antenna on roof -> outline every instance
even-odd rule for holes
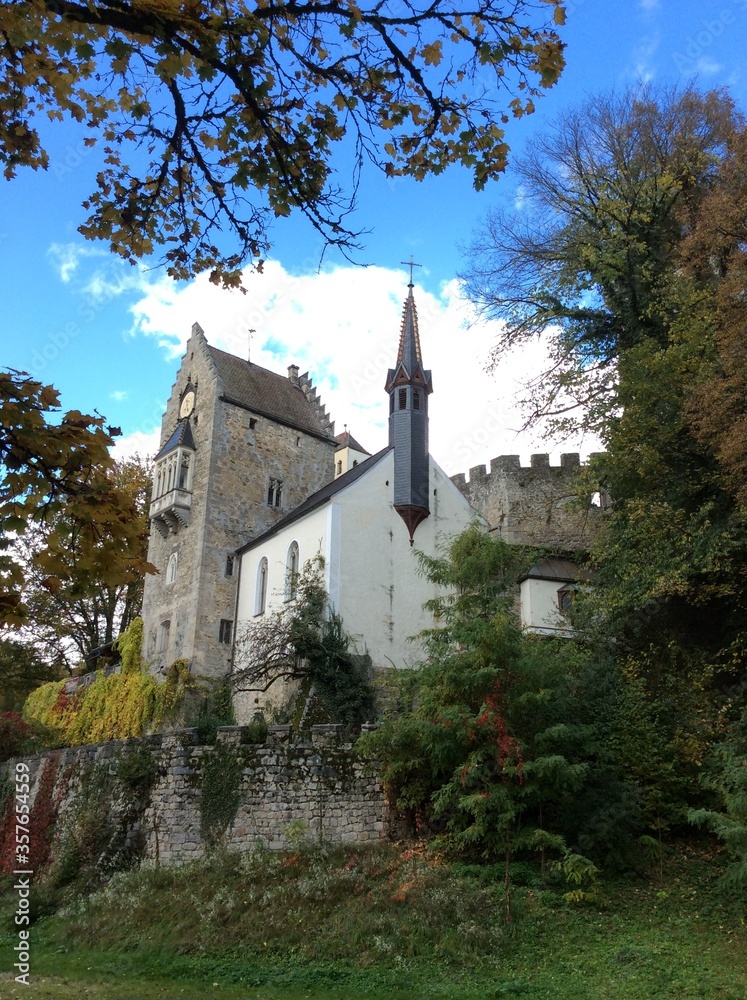
[[[247,359],[250,363],[251,360],[251,344],[252,334],[256,333],[256,328],[248,328],[248,338]]]

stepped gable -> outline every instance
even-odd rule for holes
[[[298,379],[296,366],[290,366],[288,377],[283,376],[243,359],[208,345],[208,351],[223,385],[223,399],[306,432],[326,439],[334,438],[334,423],[329,417],[308,377],[308,373]]]

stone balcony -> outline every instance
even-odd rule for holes
[[[174,489],[153,500],[150,505],[149,512],[151,523],[159,532],[162,536],[166,537],[170,533],[175,535],[180,527],[185,527],[189,524],[192,499],[192,492],[182,489]]]

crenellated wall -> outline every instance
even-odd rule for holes
[[[484,464],[470,468],[468,477],[463,473],[450,478],[478,512],[488,521],[490,528],[511,544],[525,544],[566,550],[588,548],[598,528],[607,500],[603,493],[580,502],[578,481],[581,465],[578,453],[561,454],[560,466],[550,465],[548,454],[532,454],[529,467],[521,466],[518,455],[501,456],[491,460],[489,472]]]
[[[98,816],[104,808],[109,826],[122,825],[117,844],[140,844],[141,857],[169,865],[200,858],[210,846],[218,845],[243,852],[259,845],[275,851],[296,845],[300,831],[311,839],[339,844],[381,840],[388,834],[389,816],[378,766],[360,759],[352,745],[341,741],[341,726],[312,726],[310,743],[292,743],[290,726],[272,726],[263,745],[248,743],[252,727],[221,727],[215,746],[197,745],[197,730],[191,729],[137,739],[70,748],[25,758],[31,789],[30,835],[53,810],[56,816],[54,839],[59,842],[85,796],[84,786],[101,785],[100,778],[106,778],[105,801],[96,806]],[[127,786],[128,761],[135,760],[142,773],[144,749],[152,760],[150,780]],[[14,776],[16,760],[0,766],[0,779]]]

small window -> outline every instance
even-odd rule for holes
[[[337,465],[337,475],[340,475],[342,472],[342,464],[343,464],[341,460],[338,460]]]
[[[420,394],[419,390],[415,389],[413,391],[413,410],[420,410]]]
[[[234,573],[234,569],[235,559],[234,555],[229,555],[226,557],[225,572],[225,577],[232,577]]]
[[[358,464],[358,460],[353,460],[353,467],[356,467]]]
[[[574,596],[574,590],[569,587],[560,589],[557,593],[558,601],[558,608],[561,613],[566,614],[570,612],[572,607]]]
[[[221,619],[219,629],[219,642],[222,644],[230,644],[232,640],[233,620]]]
[[[289,547],[286,562],[285,598],[287,602],[296,599],[298,589],[299,563],[299,548],[297,542],[293,541]]]
[[[256,418],[250,418],[249,421],[249,429],[253,431],[256,427],[257,422]]]
[[[255,606],[254,615],[260,615],[265,613],[266,601],[268,577],[268,562],[266,557],[263,557],[258,565],[255,598]]]
[[[281,506],[283,493],[283,480],[272,478],[269,482],[267,498],[267,506],[278,508]]]
[[[394,412],[395,405],[394,394],[395,393],[391,393],[390,396],[390,414]]]
[[[407,401],[407,392],[406,388],[400,388],[399,391],[399,409],[401,410],[406,409]]]
[[[177,574],[178,560],[178,554],[175,552],[170,555],[167,567],[166,576],[166,583],[170,584],[175,582]]]
[[[159,626],[157,642],[157,653],[163,653],[168,649],[170,636],[170,620],[164,620]]]

